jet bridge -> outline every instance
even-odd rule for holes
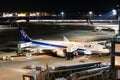
[[[52,68],[47,65],[46,70],[44,70],[40,68],[37,67],[37,70],[35,72],[31,72],[32,74],[33,75],[29,74],[23,75],[23,80],[28,80],[26,79],[31,80],[84,80],[82,79],[86,80],[90,79],[91,80],[110,80],[110,66],[108,65],[102,65],[101,62],[91,62],[87,63],[84,63],[75,65],[63,66],[56,67]]]

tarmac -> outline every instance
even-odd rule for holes
[[[65,66],[77,64],[81,64],[87,62],[92,62],[101,61],[103,63],[110,63],[110,56],[100,56],[102,57],[96,56],[88,56],[90,57],[83,61],[80,60],[85,58],[83,57],[85,56],[81,56],[72,60],[66,60],[65,58],[61,58],[48,55],[32,56],[31,59],[27,59],[25,56],[17,57],[15,52],[5,53],[1,52],[1,56],[0,54],[1,58],[3,56],[13,56],[11,57],[15,59],[13,61],[9,60],[0,60],[0,80],[23,80],[23,75],[33,70],[31,69],[26,69],[26,66],[29,65],[42,66],[46,67],[46,65],[47,63],[49,67],[61,66]]]
[[[110,62],[110,56],[100,56],[102,57],[96,56],[90,56],[85,60],[84,61],[84,56],[79,56],[79,57],[72,60],[67,60],[64,58],[57,57],[49,55],[44,54],[37,56],[32,56],[31,59],[26,58],[28,57],[22,56],[18,57],[17,58],[16,53],[17,52],[13,51],[8,52],[0,51],[0,58],[7,56],[11,56],[14,60],[10,61],[12,60],[0,60],[0,80],[23,80],[23,75],[33,70],[24,68],[28,65],[37,65],[46,67],[46,63],[47,63],[49,67],[56,66],[63,66],[68,65],[81,64],[87,62],[91,62],[102,61],[100,62],[105,63],[109,64]],[[110,39],[111,35],[109,33],[103,32],[93,32],[88,35],[80,37],[79,36],[80,33],[77,32],[76,33],[78,33],[75,37],[74,34],[71,33],[75,33],[76,32],[74,32],[69,32],[70,35],[67,36],[71,38],[70,40],[75,41],[83,41],[96,40],[103,39],[109,37]],[[95,36],[90,36],[90,35],[94,35]],[[85,33],[88,34],[88,32]],[[61,35],[63,34],[58,34]],[[96,36],[97,34],[97,38]],[[107,34],[109,35],[106,35]]]

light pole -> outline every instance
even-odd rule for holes
[[[113,20],[115,18],[116,20],[117,14],[117,10],[116,9],[112,9],[110,16],[111,14],[113,18],[114,16]],[[117,31],[116,29],[115,32],[116,36],[120,35],[119,34],[119,26]]]
[[[36,14],[38,22],[39,22],[39,18],[40,14],[39,12],[36,12]]]
[[[92,20],[91,22],[92,19],[92,16],[93,12],[91,11],[89,11],[89,14],[90,24],[92,24]]]
[[[63,23],[64,13],[64,12],[59,13],[61,14],[61,17]]]
[[[117,10],[118,22],[118,34],[120,37],[120,5],[117,5]]]
[[[64,16],[64,12],[61,12],[61,17],[63,20]]]

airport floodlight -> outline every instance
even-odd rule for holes
[[[113,9],[112,12],[113,15],[117,15],[117,10]]]
[[[64,12],[61,12],[61,15],[64,15]]]
[[[36,16],[39,16],[41,14],[38,12],[36,12]]]
[[[92,15],[94,13],[91,11],[89,11],[89,15]]]

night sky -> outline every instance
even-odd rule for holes
[[[41,11],[56,12],[62,12],[60,11],[69,12],[86,12],[90,11],[99,12],[106,12],[112,10],[112,9],[117,7],[115,6],[118,4],[120,4],[120,0],[1,0],[0,3],[0,11],[9,11],[7,12],[14,11]]]

